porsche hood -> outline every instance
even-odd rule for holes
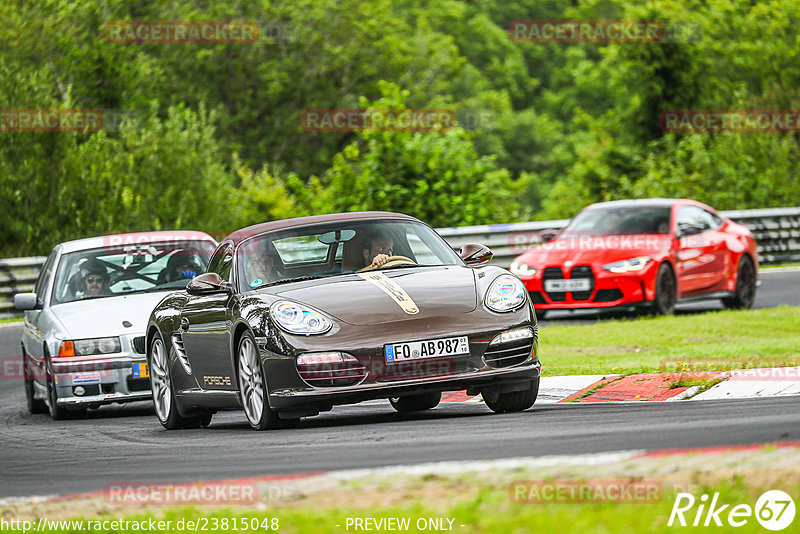
[[[478,299],[474,270],[460,266],[442,266],[421,268],[377,270],[315,281],[276,292],[277,296],[314,307],[340,320],[353,325],[369,325],[418,318],[427,318],[470,313],[476,309]]]

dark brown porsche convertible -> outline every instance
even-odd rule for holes
[[[431,227],[410,216],[382,211],[315,216],[264,223],[240,230],[226,237],[214,252],[206,272],[190,281],[186,289],[169,294],[156,306],[149,319],[146,342],[155,410],[160,423],[167,429],[207,426],[216,411],[243,409],[252,428],[260,429],[293,427],[303,417],[316,415],[336,405],[385,398],[400,412],[430,409],[438,405],[442,391],[461,390],[480,395],[493,412],[523,411],[534,404],[539,388],[538,331],[535,314],[523,284],[505,269],[486,265],[493,255],[485,246],[466,245],[458,256]]]

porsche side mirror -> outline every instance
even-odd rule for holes
[[[551,241],[555,238],[559,231],[560,230],[554,229],[547,229],[539,232],[539,237],[542,243],[546,243]]]
[[[459,254],[462,260],[469,266],[478,266],[486,264],[493,258],[493,252],[486,246],[478,244],[466,244],[461,249]]]
[[[187,293],[194,295],[204,295],[212,293],[229,291],[229,285],[221,279],[217,273],[202,273],[189,281],[186,287]]]
[[[21,311],[32,310],[39,308],[37,295],[34,293],[20,293],[14,295],[14,305],[16,309]]]

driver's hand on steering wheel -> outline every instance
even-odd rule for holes
[[[389,255],[385,254],[377,254],[373,259],[372,264],[369,266],[372,268],[377,268],[382,266],[387,263],[389,259]]]

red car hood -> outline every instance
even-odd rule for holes
[[[539,268],[562,265],[567,261],[571,261],[575,265],[589,265],[597,263],[604,264],[641,256],[649,256],[654,257],[664,255],[669,249],[673,238],[669,235],[620,235],[616,236],[601,236],[566,238],[559,238],[531,249],[518,257],[516,261],[521,261],[530,266]]]

